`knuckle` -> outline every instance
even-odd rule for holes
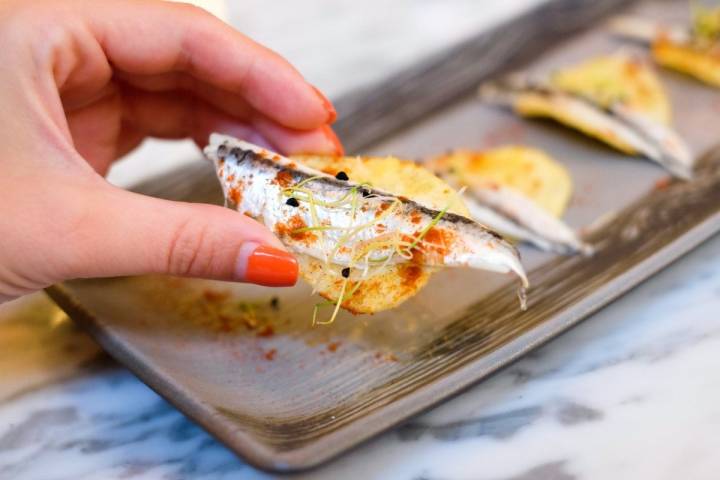
[[[0,303],[27,294],[40,289],[48,285],[33,281],[12,271],[8,271],[3,269],[0,273]]]
[[[208,233],[205,225],[193,223],[189,220],[182,223],[174,229],[169,241],[167,249],[166,264],[166,269],[170,274],[182,276],[201,275],[208,267],[208,256],[206,246],[208,243]]]
[[[176,8],[182,10],[184,14],[191,16],[194,18],[205,17],[205,18],[210,17],[215,18],[209,11],[197,5],[191,3],[185,2],[176,2]]]

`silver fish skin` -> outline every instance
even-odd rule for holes
[[[630,145],[642,155],[659,164],[676,177],[687,180],[692,178],[694,159],[686,143],[669,127],[630,110],[619,104],[607,109],[582,96],[560,91],[546,84],[540,79],[534,79],[521,75],[512,75],[506,81],[482,85],[479,90],[479,96],[484,101],[506,107],[513,107],[517,98],[524,93],[532,93],[544,96],[559,108],[569,112],[573,115],[612,133],[625,143]]]
[[[542,250],[563,254],[571,254],[580,253],[584,255],[592,255],[594,249],[579,238],[573,229],[538,206],[531,200],[510,188],[494,185],[469,187],[464,198],[473,219],[486,226],[501,233],[532,244]]]
[[[305,166],[255,145],[224,135],[212,134],[204,153],[213,162],[226,199],[240,212],[262,221],[292,251],[335,264],[363,268],[380,263],[401,263],[411,261],[428,266],[467,267],[517,275],[525,287],[528,283],[517,250],[499,235],[468,218],[447,212],[443,214],[406,198],[400,197],[349,181],[345,181]],[[359,261],[355,252],[365,252],[364,246],[373,245],[389,235],[399,235],[411,241],[436,218],[440,218],[432,229],[434,235],[427,234],[415,247],[422,254],[412,259],[397,254],[394,246],[376,247]],[[314,226],[329,227],[325,230],[299,231]],[[355,198],[355,209],[342,199]],[[304,192],[293,190],[301,181]],[[312,202],[306,195],[312,192]],[[289,203],[290,197],[298,200]]]

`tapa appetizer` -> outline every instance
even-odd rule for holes
[[[635,17],[618,17],[611,22],[611,30],[622,37],[637,41],[650,47],[653,59],[661,66],[686,74],[714,87],[720,87],[720,7],[713,8],[692,6],[692,20],[689,26],[683,25],[664,25]]]
[[[543,250],[564,254],[578,253],[591,254],[593,249],[581,240],[573,230],[561,220],[572,194],[572,180],[564,167],[540,150],[521,146],[506,146],[483,151],[455,150],[433,159],[426,165],[455,188],[466,188],[463,199],[473,219],[490,228],[515,239],[527,242]]]
[[[485,101],[510,107],[521,116],[549,118],[599,140],[629,155],[641,155],[660,164],[676,177],[687,179],[691,177],[693,168],[693,158],[686,144],[671,128],[671,108],[666,94],[651,66],[640,57],[623,52],[598,57],[556,71],[546,76],[532,76],[520,73],[512,75],[498,82],[487,84],[480,87],[480,97]]]
[[[432,271],[438,268],[465,267],[518,275],[524,289],[528,283],[516,249],[499,235],[471,219],[457,192],[429,171],[414,163],[393,158],[335,157],[299,157],[290,159],[243,141],[213,133],[204,154],[214,163],[226,200],[231,207],[264,223],[299,259],[301,274],[327,302],[316,305],[313,322],[318,324],[318,310],[325,305],[334,309],[328,321],[333,321],[341,307],[355,313],[372,313],[395,307],[415,294],[427,282]]]

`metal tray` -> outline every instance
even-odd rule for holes
[[[312,299],[307,285],[274,291],[252,286],[156,277],[72,281],[49,288],[49,294],[113,356],[160,394],[254,466],[275,471],[291,471],[313,467],[471,385],[580,321],[720,230],[720,149],[713,148],[720,137],[720,93],[681,76],[662,70],[661,76],[672,98],[676,126],[702,160],[694,182],[667,182],[665,173],[651,162],[625,156],[552,123],[520,120],[508,113],[478,104],[471,93],[481,80],[518,66],[543,69],[619,48],[598,22],[629,3],[618,0],[594,1],[555,0],[416,66],[377,87],[339,100],[338,131],[351,150],[421,158],[455,147],[481,148],[504,143],[521,143],[542,147],[569,166],[577,189],[566,219],[575,227],[589,227],[587,237],[598,249],[593,258],[555,256],[522,249],[532,284],[528,311],[520,312],[513,288],[503,276],[456,270],[440,272],[421,293],[398,309],[373,316],[342,315],[332,326],[310,326]],[[168,198],[212,202],[221,200],[211,168],[200,163],[138,186],[139,191]],[[645,16],[686,19],[686,1],[632,4]]]

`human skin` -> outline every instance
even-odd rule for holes
[[[146,137],[193,138],[201,147],[215,130],[274,148],[284,154],[307,152],[341,154],[343,148],[329,126],[336,117],[331,103],[280,56],[250,40],[205,11],[189,5],[149,0],[0,0],[0,303],[66,279],[158,273],[226,280],[246,281],[273,286],[293,285],[297,277],[297,263],[270,231],[254,220],[221,207],[161,200],[125,191],[109,184],[103,177],[114,161],[139,145]]]

